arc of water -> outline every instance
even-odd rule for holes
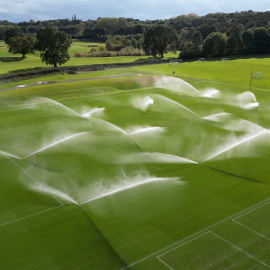
[[[121,164],[138,163],[136,162],[143,163],[166,163],[191,164],[199,164],[198,162],[185,158],[176,155],[166,154],[158,152],[146,152],[142,153],[137,153],[129,155],[126,155],[123,159],[119,159]]]
[[[83,114],[82,116],[84,117],[88,117],[93,113],[94,113],[98,111],[102,111],[106,108],[104,107],[102,108],[97,108],[89,112]]]
[[[0,150],[0,155],[2,155],[15,158],[17,159],[21,159],[21,158],[17,156],[7,152],[3,151]]]
[[[220,113],[212,115],[207,116],[202,119],[204,119],[208,120],[209,119],[224,115],[225,116],[226,115],[230,115],[227,113],[223,112],[221,113]]]
[[[187,110],[198,117],[201,118],[199,115],[194,112],[183,105],[177,102],[176,101],[164,96],[156,94],[158,96],[168,101],[173,103],[178,106],[180,106],[180,107],[185,109],[186,110]]]
[[[172,91],[178,91],[169,87],[171,86],[182,86],[182,85],[186,86],[192,90],[194,91],[201,96],[203,96],[197,89],[185,81],[179,78],[171,77],[163,77],[160,79],[155,79],[157,80],[156,85],[156,87],[162,86],[162,87]]]
[[[268,132],[268,130],[264,130],[250,137],[243,139],[239,142],[233,144],[225,149],[224,149],[220,151],[214,155],[208,158],[202,162],[202,163],[215,157],[235,147],[245,142],[253,139],[263,134],[264,133]]]
[[[103,123],[107,124],[115,129],[116,129],[122,132],[123,134],[128,135],[126,131],[119,127],[105,120],[101,119],[97,119],[97,121]]]
[[[47,193],[54,195],[78,205],[78,203],[68,195],[65,193],[55,188],[48,186],[44,184],[40,184],[38,185],[33,187],[34,190],[42,192]]]
[[[185,158],[179,156],[167,154],[160,153],[154,152],[152,153],[144,153],[149,156],[156,161],[158,161],[154,159],[157,158],[162,162],[166,162],[181,163],[186,163],[199,164],[198,162]]]
[[[104,194],[101,195],[91,199],[84,202],[78,204],[80,205],[96,200],[106,196],[114,194],[119,192],[125,190],[136,187],[142,185],[147,184],[152,182],[161,181],[175,180],[179,180],[179,178],[178,177],[170,178],[158,178],[154,177],[143,181],[137,182],[133,184],[131,184],[127,186],[121,187],[112,191],[109,191]]]
[[[133,132],[128,134],[129,135],[133,135],[138,133],[147,132],[145,131],[149,131],[153,130],[151,131],[157,130],[164,131],[164,128],[160,127],[149,127],[145,128],[142,128]]]
[[[82,117],[82,115],[81,115],[75,111],[59,102],[56,101],[49,98],[41,97],[35,99],[39,100],[52,103],[58,106],[60,106],[66,110],[67,110],[72,113],[76,115],[77,116]]]
[[[80,132],[82,133],[77,133],[66,137],[62,139],[52,143],[32,153],[24,157],[23,158],[23,159],[35,154],[51,147],[63,142],[71,139],[76,137],[87,133],[88,132]]]

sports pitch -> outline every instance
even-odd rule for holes
[[[270,197],[269,182],[270,138],[269,89],[230,84],[214,81],[194,80],[189,84],[181,79],[169,76],[138,75],[122,78],[111,78],[82,82],[81,89],[85,96],[71,92],[61,96],[65,89],[79,86],[76,82],[64,84],[39,86],[1,92],[0,127],[0,263],[1,269],[184,269],[270,269]],[[90,95],[86,86],[94,91]],[[18,95],[16,103],[11,102]],[[263,78],[258,84],[263,86]],[[107,86],[101,89],[98,84]],[[108,86],[115,87],[112,92]]]

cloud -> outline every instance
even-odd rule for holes
[[[214,0],[165,0],[138,0],[134,1],[128,0],[105,0],[101,1],[91,0],[68,0],[64,1],[46,0],[0,0],[0,14],[2,20],[7,19],[13,21],[28,21],[31,19],[38,20],[71,18],[74,12],[78,18],[83,20],[94,19],[101,17],[123,17],[144,20],[163,19],[189,13],[196,13],[200,15],[205,15],[209,13],[222,12],[231,12],[247,10],[262,11],[267,11],[269,7],[268,1],[264,0],[259,0],[255,1],[249,0],[244,1],[240,0],[226,0],[222,1]]]

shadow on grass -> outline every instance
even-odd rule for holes
[[[35,67],[37,68],[32,68],[20,69],[9,71],[8,75],[9,74],[11,74],[24,72],[31,71],[35,70],[44,69],[44,67]]]
[[[221,58],[228,58],[229,61],[234,60],[252,59],[259,59],[270,58],[270,54],[252,54],[248,55],[229,55],[225,56],[209,57],[201,56],[205,58],[205,61],[212,62],[217,61],[215,62],[219,62],[223,59]],[[198,61],[198,58],[191,58],[187,59],[183,58],[183,62],[194,62]]]
[[[19,62],[27,58],[19,57],[0,57],[0,62]]]
[[[163,58],[150,56],[148,57],[140,58],[134,61],[135,62],[145,61],[150,60],[159,60]]]

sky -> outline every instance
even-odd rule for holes
[[[227,13],[239,11],[238,12],[250,10],[263,12],[270,11],[270,0],[181,0],[107,0],[0,0],[0,20],[7,20],[13,22],[19,22],[32,20],[67,19],[71,19],[74,13],[78,19],[85,21],[89,19],[95,20],[99,17],[121,17],[145,20],[166,19],[176,17],[184,14],[195,13],[201,16],[210,13],[222,12]]]

